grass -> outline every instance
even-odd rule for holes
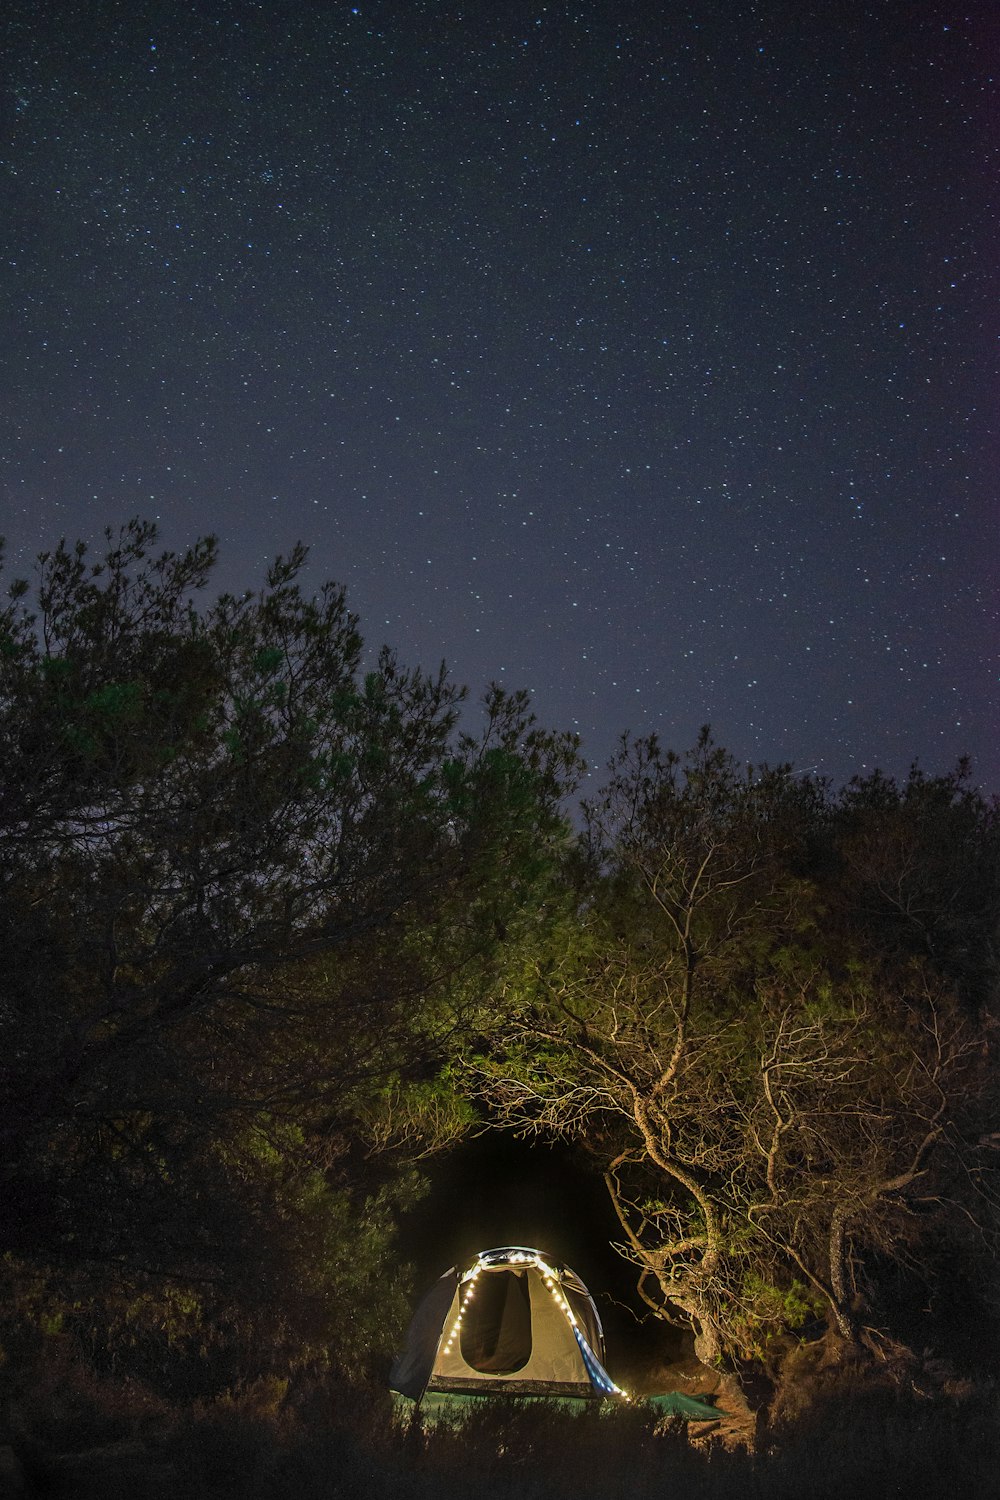
[[[897,1380],[863,1378],[851,1370],[797,1393],[793,1411],[763,1433],[758,1452],[727,1448],[711,1436],[693,1444],[683,1423],[662,1420],[640,1406],[586,1408],[579,1414],[538,1401],[489,1399],[427,1429],[397,1417],[384,1393],[316,1384],[295,1391],[278,1382],[261,1382],[214,1404],[172,1408],[148,1394],[64,1362],[35,1383],[32,1394],[9,1398],[6,1434],[37,1500],[338,1500],[495,1500],[561,1500],[597,1493],[604,1500],[651,1500],[681,1494],[688,1500],[854,1500],[863,1495],[921,1500],[950,1500],[958,1487],[982,1487],[1000,1471],[1000,1399],[989,1381],[929,1392]]]

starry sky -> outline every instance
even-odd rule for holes
[[[578,730],[591,763],[602,764],[625,729],[685,748],[705,721],[739,757],[789,761],[841,781],[864,770],[948,769],[966,752],[984,788],[999,791],[997,324],[1000,11],[988,0],[545,0],[357,0],[6,0],[0,19],[3,88],[0,133],[0,520],[16,575],[61,534],[94,539],[134,514],[158,519],[170,546],[214,530],[223,544],[218,587],[257,587],[268,559],[300,538],[312,547],[308,581],[340,580],[372,646],[388,641],[408,664],[447,662],[475,696],[491,679],[531,690],[542,723]]]

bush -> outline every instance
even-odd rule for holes
[[[715,1438],[692,1444],[687,1428],[640,1406],[596,1405],[573,1411],[542,1400],[487,1398],[429,1428],[393,1417],[385,1391],[339,1384],[326,1375],[296,1385],[264,1379],[209,1403],[171,1409],[133,1384],[94,1375],[74,1360],[65,1342],[55,1339],[35,1368],[31,1400],[11,1401],[11,1436],[40,1500],[77,1499],[100,1482],[102,1499],[120,1492],[131,1500],[161,1500],[165,1493],[184,1495],[185,1500],[468,1500],[568,1500],[586,1492],[610,1500],[656,1500],[678,1493],[710,1500],[843,1500],[845,1494],[906,1494],[908,1500],[939,1500],[1000,1470],[1000,1403],[995,1387],[968,1383],[929,1396],[890,1378],[843,1366],[801,1381],[803,1401],[794,1419],[777,1420],[762,1451],[728,1450]]]

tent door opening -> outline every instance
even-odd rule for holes
[[[523,1271],[502,1270],[492,1272],[479,1278],[474,1291],[468,1283],[462,1290],[461,1352],[464,1359],[472,1368],[483,1374],[508,1375],[522,1370],[530,1359],[532,1351],[532,1324],[528,1279]]]

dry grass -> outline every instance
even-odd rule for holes
[[[845,1495],[905,1496],[907,1500],[946,1500],[961,1486],[984,1487],[1000,1470],[1000,1401],[993,1385],[939,1379],[933,1390],[885,1371],[867,1372],[814,1354],[791,1372],[755,1452],[723,1444],[717,1431],[701,1441],[681,1424],[661,1423],[642,1407],[592,1408],[576,1413],[538,1401],[486,1401],[430,1431],[395,1419],[383,1393],[316,1384],[296,1390],[265,1381],[211,1404],[169,1409],[141,1389],[94,1377],[63,1356],[36,1372],[31,1394],[9,1398],[7,1432],[38,1500],[253,1500],[468,1500],[563,1500],[596,1493],[604,1500],[652,1500],[676,1493],[700,1500],[844,1500]],[[928,1388],[935,1372],[922,1372]]]

